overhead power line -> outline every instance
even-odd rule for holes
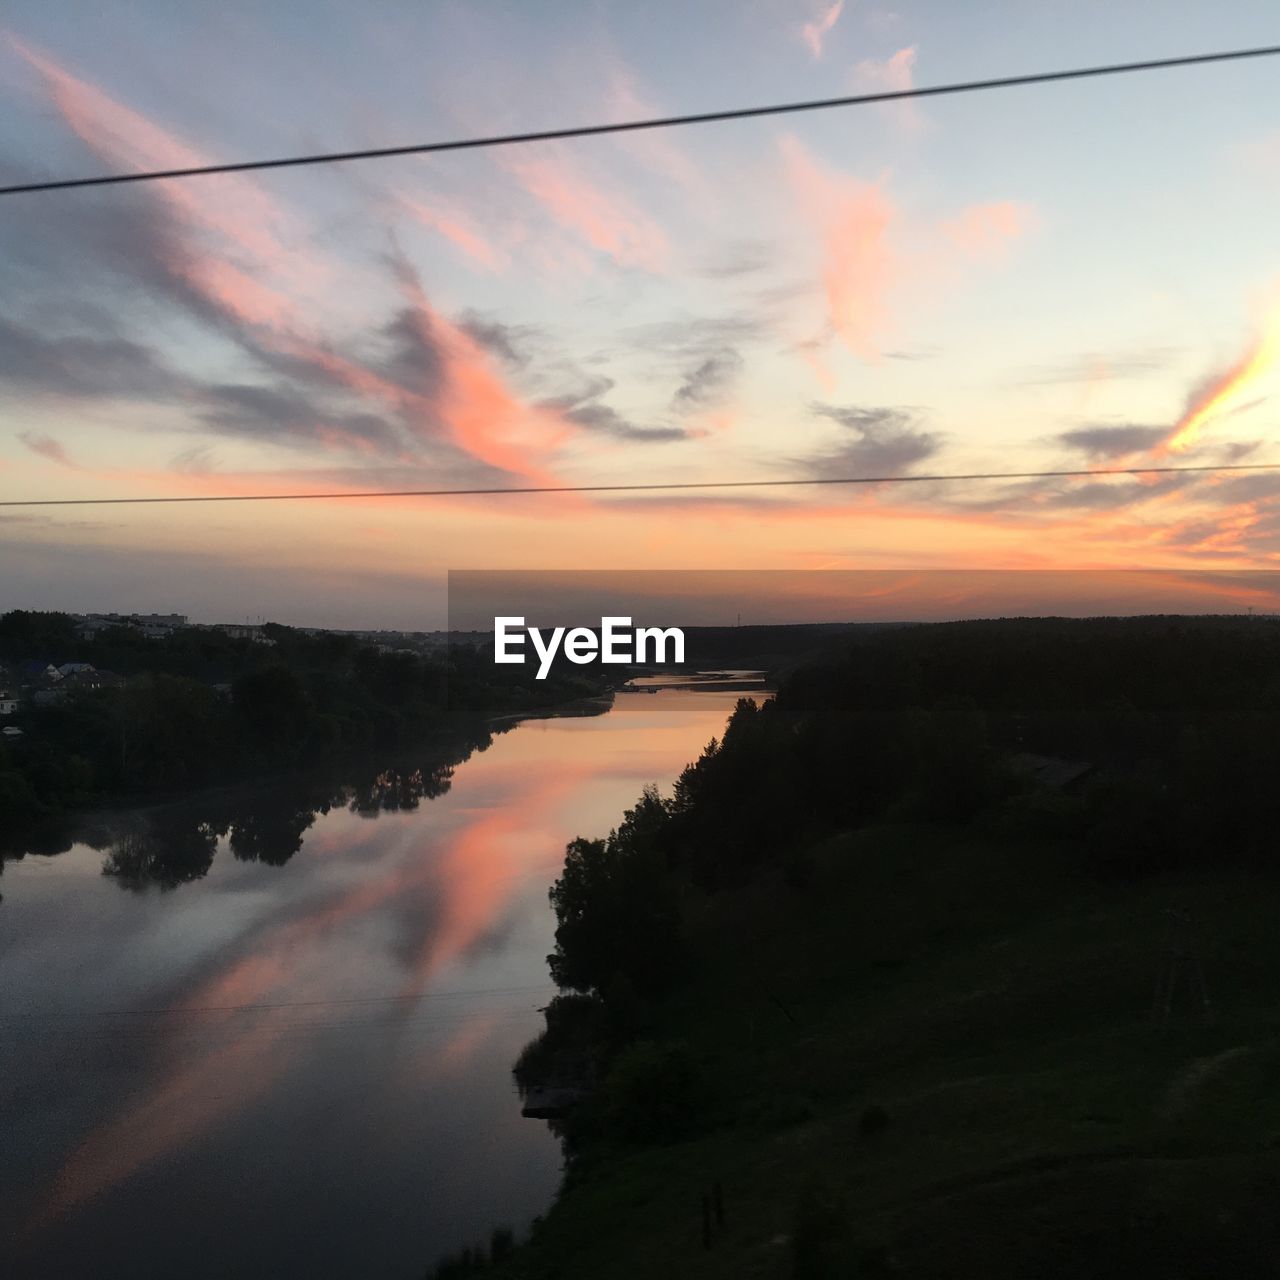
[[[811,100],[525,132],[483,136],[397,146],[305,154],[277,158],[14,184],[0,187],[0,196],[263,170],[278,169],[516,145],[766,117],[923,98],[1270,57],[1280,53],[1278,45],[1050,71]]]
[[[721,490],[814,486],[857,486],[914,483],[943,483],[1121,476],[1280,472],[1280,463],[1265,463],[1025,471],[747,480],[593,484],[579,485],[319,492],[254,494],[183,495],[171,496],[0,500],[0,508],[283,501],[419,497],[440,498],[457,497]]]

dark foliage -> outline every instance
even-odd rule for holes
[[[650,788],[607,840],[573,840],[551,897],[559,925],[550,970],[562,989],[596,993],[616,1034],[596,1041],[603,1059],[617,1052],[619,1029],[636,1026],[634,1003],[659,997],[688,974],[684,903],[691,894],[716,892],[770,873],[796,893],[813,892],[812,847],[823,836],[877,821],[981,822],[989,833],[1070,841],[1083,870],[1130,878],[1209,862],[1257,866],[1274,860],[1274,837],[1280,818],[1280,625],[1262,619],[1161,617],[1128,619],[1031,619],[875,629],[851,634],[842,656],[798,668],[766,704],[740,699],[724,730],[682,774],[666,802]],[[1087,764],[1087,773],[1067,784],[1047,785],[1015,766],[1028,753]],[[550,1027],[539,1054],[553,1053],[558,1034]],[[615,1128],[624,1105],[615,1094]]]
[[[123,625],[82,640],[67,615],[16,611],[0,616],[0,686],[22,688],[28,697],[8,723],[22,730],[21,738],[0,747],[0,814],[12,839],[38,819],[92,803],[155,796],[330,759],[340,754],[403,747],[499,713],[514,713],[601,692],[600,679],[559,668],[546,681],[534,681],[529,667],[496,667],[484,653],[464,644],[428,654],[383,651],[345,635],[305,633],[269,623],[260,630],[266,645],[208,628],[186,627],[158,640]],[[82,661],[114,677],[102,687],[59,692],[56,701],[41,706],[33,695],[46,687],[33,668]],[[239,845],[250,858],[262,844],[244,832]]]

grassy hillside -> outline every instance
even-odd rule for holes
[[[660,1145],[591,1142],[535,1238],[492,1273],[527,1278],[915,1276],[1272,1276],[1280,1249],[1280,1217],[1272,1211],[1280,1181],[1280,944],[1275,935],[1280,878],[1183,872],[1126,884],[1082,874],[1073,844],[1017,844],[974,829],[880,825],[826,841],[816,850],[805,886],[771,872],[736,890],[691,899],[697,977],[657,1006],[648,1035],[687,1042],[714,1091],[701,1134]],[[1150,1019],[1156,980],[1164,964],[1168,907],[1192,909],[1215,1017],[1207,1024],[1181,990],[1168,1028]],[[721,1183],[725,1220],[704,1248],[701,1197]]]

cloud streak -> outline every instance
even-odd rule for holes
[[[543,402],[544,406],[587,430],[619,440],[637,443],[667,443],[687,438],[688,432],[680,426],[642,426],[625,417],[612,407],[604,403],[602,398],[614,388],[615,384],[611,378],[598,376],[589,380],[585,386],[579,389]]]
[[[889,292],[902,279],[900,259],[890,244],[890,235],[899,213],[880,184],[861,182],[825,171],[793,135],[783,139],[783,156],[788,175],[805,211],[821,229],[823,253],[821,273],[831,323],[854,353],[872,361],[878,357],[881,339],[889,319]]]
[[[20,432],[16,438],[33,453],[66,468],[79,469],[71,459],[62,445],[53,437],[30,432]]]
[[[1197,444],[1204,429],[1213,419],[1242,408],[1245,397],[1255,393],[1260,383],[1280,365],[1280,306],[1276,306],[1266,318],[1259,333],[1240,356],[1224,369],[1210,375],[1192,391],[1182,414],[1167,437],[1165,450],[1175,453],[1184,452]]]
[[[815,61],[822,59],[825,41],[839,20],[844,6],[844,0],[834,0],[810,20],[803,23],[800,29],[800,37],[807,47]]]
[[[679,409],[699,408],[719,402],[728,392],[743,370],[744,362],[740,353],[730,347],[706,357],[686,374],[673,396],[673,406]]]
[[[1078,451],[1095,460],[1121,458],[1156,447],[1166,435],[1166,427],[1132,424],[1111,425],[1095,425],[1076,428],[1060,434],[1056,437],[1057,441],[1068,448]]]
[[[802,461],[808,473],[816,478],[829,478],[845,476],[885,476],[905,474],[912,466],[938,454],[942,441],[937,434],[923,429],[914,411],[896,407],[873,407],[816,403],[811,406],[813,414],[837,423],[847,435],[833,447]]]

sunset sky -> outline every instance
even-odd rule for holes
[[[1280,58],[1210,67],[632,135],[291,171],[0,198],[0,499],[661,481],[1274,461],[1280,364]],[[0,21],[0,183],[185,165],[668,114],[1276,43],[1280,30],[1274,2],[876,3],[871,0],[739,0],[735,3],[451,3],[54,6],[10,0]],[[558,568],[1268,568],[1280,561],[1280,474],[665,494],[0,510],[0,607],[176,611],[215,622],[262,616],[296,624],[425,628],[443,625],[446,570]]]

